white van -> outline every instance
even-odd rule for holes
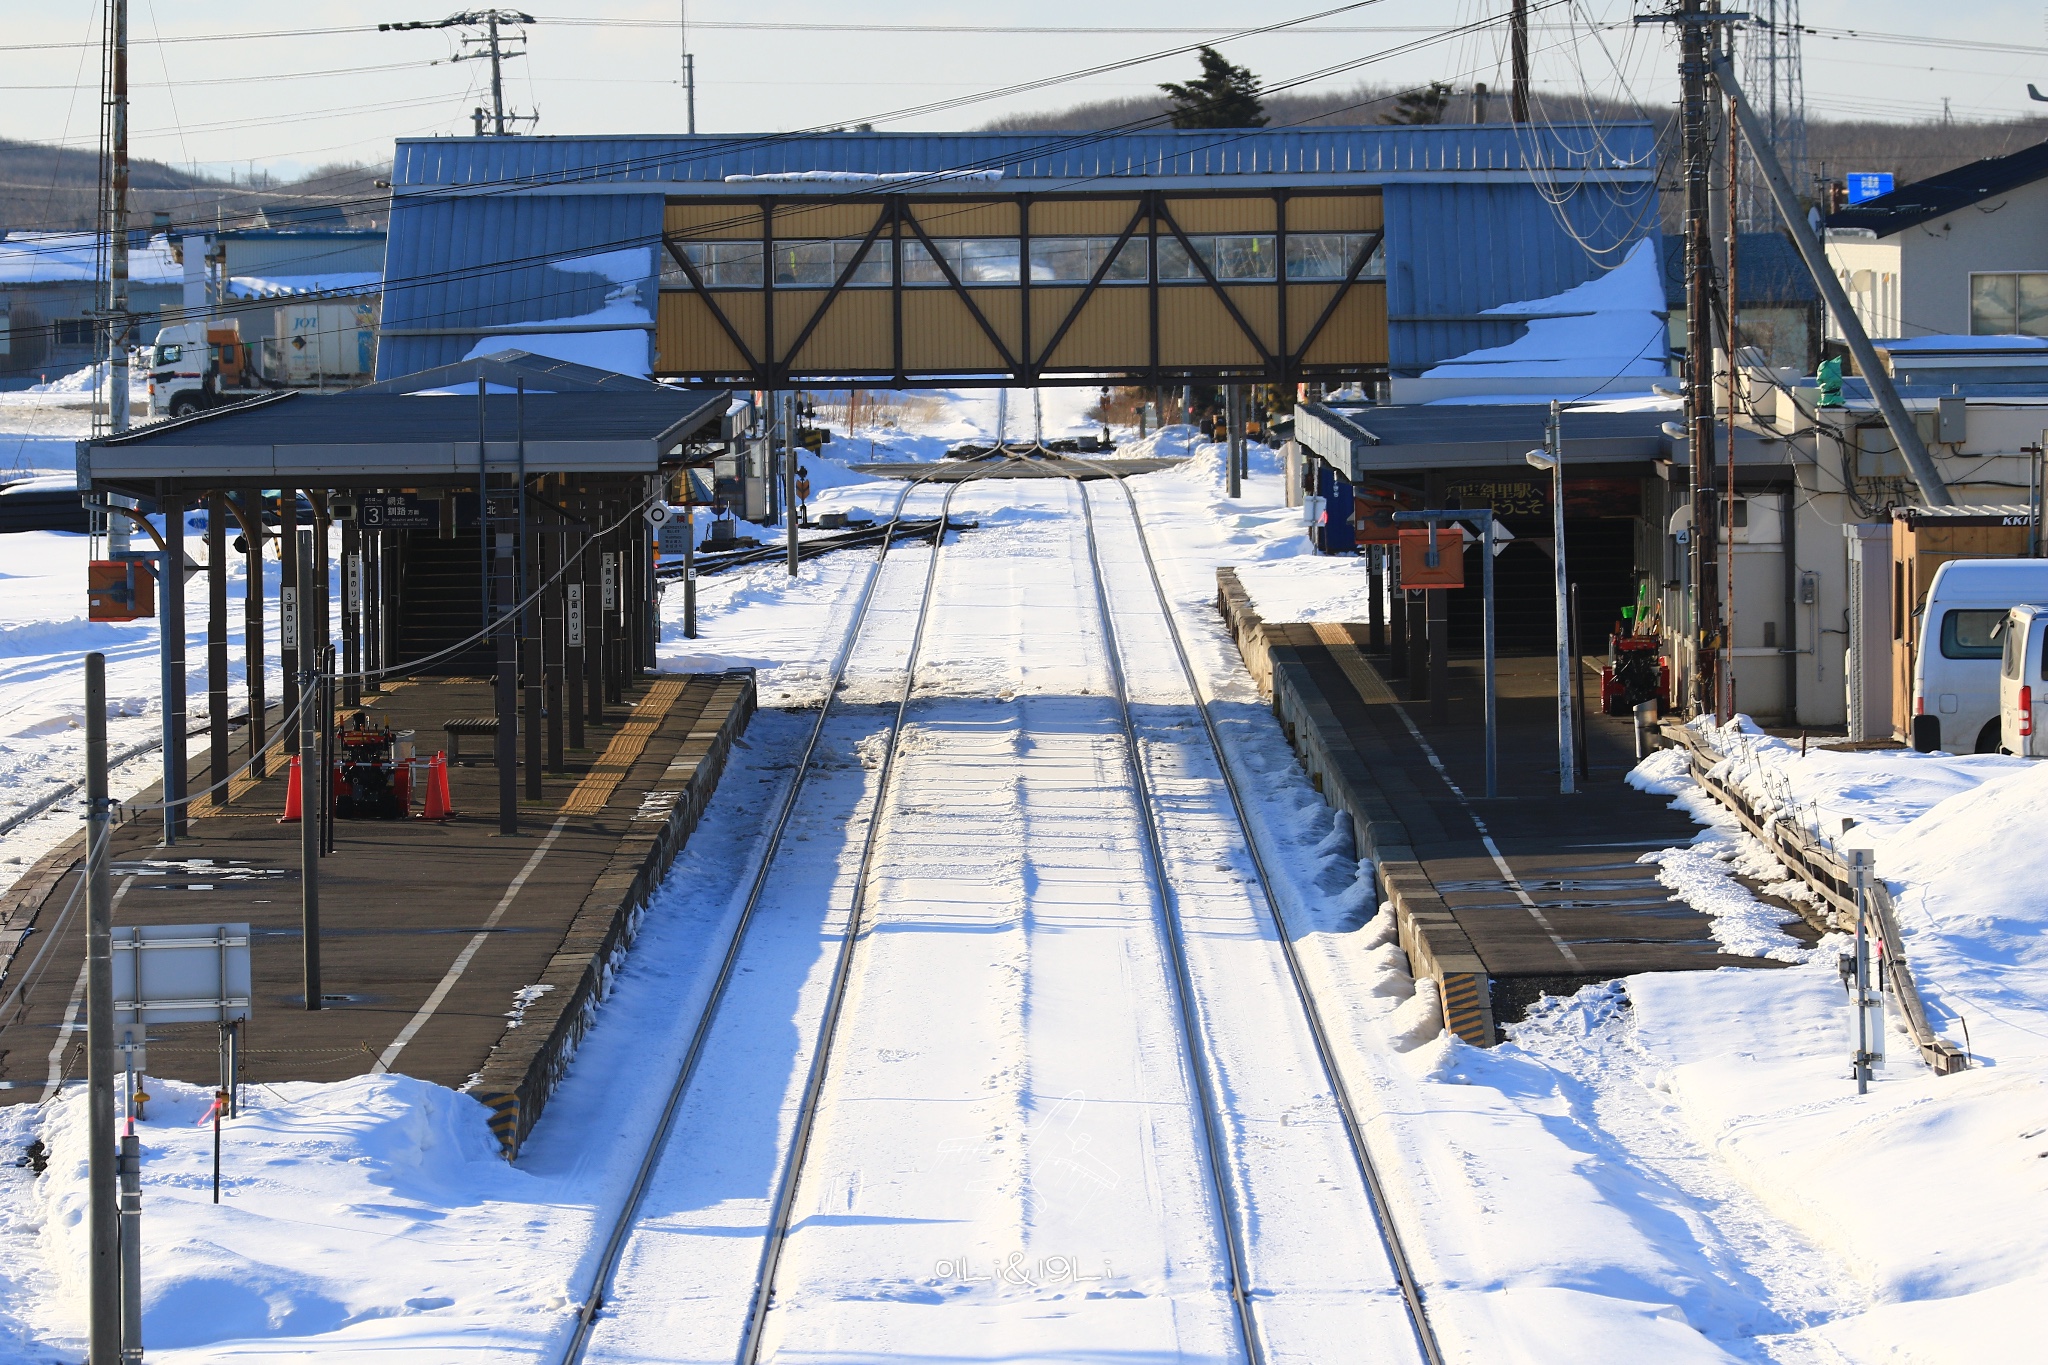
[[[1963,559],[1939,565],[1921,607],[1920,648],[1913,668],[1911,744],[1920,751],[1997,752],[2001,746],[2001,662],[2005,654],[2006,621],[2015,605],[2048,605],[2048,559]]]
[[[2048,608],[2030,604],[2011,608],[2001,629],[2002,657],[2000,684],[2000,752],[2027,757],[2048,757],[2048,730],[2036,731],[2048,721],[2048,677]]]

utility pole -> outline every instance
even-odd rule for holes
[[[1512,0],[1510,19],[1511,53],[1511,118],[1514,123],[1525,123],[1529,121],[1529,74],[1528,11],[1527,0]]]
[[[1692,511],[1693,594],[1691,695],[1693,715],[1707,709],[1715,695],[1714,652],[1720,620],[1715,561],[1715,523],[1708,466],[1714,449],[1715,401],[1712,389],[1711,303],[1713,276],[1710,207],[1710,134],[1707,125],[1707,56],[1710,35],[1704,21],[1704,0],[1682,0],[1681,57],[1682,96],[1681,101],[1683,171],[1686,197],[1684,218],[1688,346],[1684,387],[1689,450],[1689,487]]]
[[[128,358],[129,265],[127,235],[127,202],[129,183],[128,136],[128,0],[109,0],[109,56],[108,129],[111,170],[107,219],[109,226],[109,271],[107,309],[110,373],[110,429],[117,434],[129,429],[130,368]]]
[[[121,1271],[117,1166],[115,1085],[116,1081],[111,936],[112,903],[109,846],[113,823],[108,791],[105,656],[96,652],[86,655],[87,846],[87,1022],[89,1225],[89,1365],[120,1365],[122,1357]]]
[[[519,10],[495,9],[464,11],[436,21],[407,21],[378,24],[379,31],[403,31],[460,28],[482,29],[482,34],[466,35],[460,41],[467,47],[475,47],[452,55],[448,61],[487,59],[491,62],[491,109],[488,115],[494,136],[507,136],[508,125],[537,122],[537,113],[520,114],[506,111],[503,90],[503,62],[526,55],[526,49],[507,50],[505,44],[527,40],[523,31],[505,35],[500,29],[535,24],[534,16]],[[477,135],[481,136],[486,114],[479,108],[474,115]]]
[[[1717,0],[1677,0],[1672,11],[1635,17],[1638,23],[1676,23],[1680,28],[1682,153],[1685,196],[1684,230],[1687,314],[1687,351],[1683,384],[1688,445],[1688,485],[1691,520],[1689,550],[1691,613],[1687,624],[1687,697],[1689,714],[1697,715],[1717,705],[1716,653],[1723,627],[1717,580],[1713,481],[1707,470],[1713,458],[1715,425],[1711,315],[1714,276],[1708,78],[1726,19]]]
[[[689,50],[687,31],[687,0],[679,0],[679,30],[681,45],[682,77],[686,100],[686,131],[693,136],[697,132],[695,102],[694,56]]]

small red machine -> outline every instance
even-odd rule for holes
[[[351,724],[343,727],[336,734],[334,781],[334,816],[344,819],[404,819],[410,814],[412,799],[412,770],[414,754],[414,732],[369,725],[366,715],[358,713]]]
[[[1600,670],[1601,707],[1604,714],[1627,715],[1643,701],[1657,700],[1660,711],[1669,710],[1670,683],[1669,664],[1659,653],[1660,642],[1656,636],[1628,636],[1613,634],[1610,638],[1609,662]]]

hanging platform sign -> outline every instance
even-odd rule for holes
[[[584,584],[572,582],[565,585],[564,611],[565,643],[568,648],[582,648],[584,644]]]
[[[358,498],[358,522],[365,530],[406,530],[439,531],[441,510],[439,501],[424,501],[415,493],[367,493]]]
[[[1435,532],[1437,564],[1428,564],[1431,534],[1428,528],[1401,528],[1398,537],[1401,587],[1408,590],[1459,588],[1464,586],[1463,556],[1465,535],[1462,525],[1440,525]]]

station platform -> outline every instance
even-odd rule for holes
[[[298,824],[282,824],[287,757],[273,755],[267,780],[236,780],[226,802],[195,802],[189,834],[166,849],[158,812],[140,812],[113,835],[114,924],[250,924],[254,1004],[240,1043],[244,1081],[331,1080],[386,1069],[473,1091],[494,1110],[493,1131],[515,1152],[579,1036],[608,958],[623,949],[633,913],[660,880],[696,821],[755,705],[751,671],[718,674],[644,676],[631,683],[602,726],[586,722],[586,749],[567,752],[564,772],[543,774],[543,800],[520,802],[520,833],[501,835],[491,737],[471,738],[449,772],[452,819],[336,820],[334,851],[320,861],[321,1008],[305,1008]],[[28,978],[27,999],[0,1028],[0,1102],[34,1101],[84,1074],[83,895],[63,914],[82,873],[83,832],[39,860],[0,900],[0,955],[8,990]],[[374,722],[414,731],[421,758],[447,748],[445,721],[493,714],[486,679],[421,679],[366,696],[361,708]],[[146,1074],[211,1085],[219,1080],[217,1024],[152,1025]],[[189,789],[202,792],[213,780],[196,761]]]
[[[1782,965],[1721,950],[1707,916],[1672,897],[1640,855],[1692,841],[1700,827],[1665,798],[1641,793],[1622,780],[1634,763],[1632,722],[1587,711],[1589,773],[1572,796],[1559,795],[1555,656],[1502,658],[1496,662],[1498,797],[1485,799],[1482,678],[1478,659],[1452,659],[1447,723],[1432,723],[1429,702],[1405,702],[1368,645],[1368,627],[1349,623],[1277,624],[1262,621],[1232,570],[1221,569],[1218,602],[1263,693],[1270,698],[1303,764],[1328,802],[1352,815],[1361,856],[1373,858],[1382,894],[1395,908],[1413,972],[1439,982],[1447,1025],[1469,1042],[1489,1046],[1540,997],[1639,972]],[[1787,911],[1788,933],[1812,936],[1805,923]]]

